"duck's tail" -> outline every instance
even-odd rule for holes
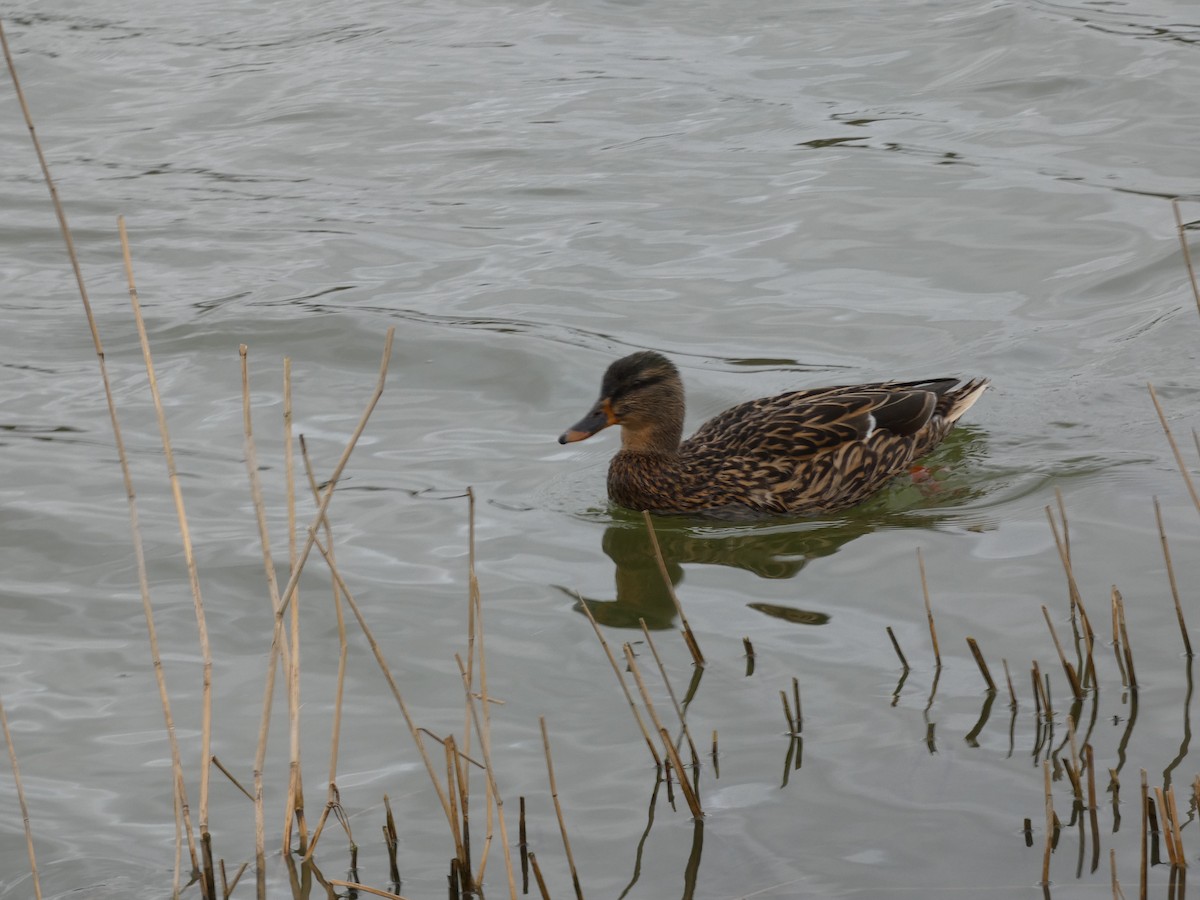
[[[945,394],[943,399],[951,401],[944,412],[940,411],[946,422],[951,424],[957,421],[979,398],[990,385],[990,380],[986,378],[980,378],[971,380]]]

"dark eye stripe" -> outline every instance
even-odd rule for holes
[[[666,375],[656,375],[640,379],[626,386],[615,391],[612,396],[614,400],[624,396],[631,392],[647,388],[659,384],[666,380]]]

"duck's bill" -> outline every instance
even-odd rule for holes
[[[558,440],[560,444],[585,440],[611,424],[615,424],[616,420],[607,404],[599,404],[594,408],[582,419],[562,434]]]

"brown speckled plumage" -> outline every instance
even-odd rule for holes
[[[658,353],[643,351],[615,361],[605,373],[600,398],[588,415],[559,438],[561,443],[585,439],[610,424],[622,425],[622,447],[611,462],[608,477],[608,497],[619,505],[640,511],[734,515],[807,514],[833,511],[861,502],[934,448],[989,385],[985,378],[965,382],[952,378],[913,382],[885,382],[801,390],[738,404],[704,423],[690,439],[681,442],[684,411],[683,386],[675,365]]]

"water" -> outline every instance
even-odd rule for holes
[[[1061,488],[1069,512],[1075,569],[1102,639],[1113,582],[1125,593],[1142,686],[1135,717],[1108,646],[1100,648],[1100,712],[1092,732],[1100,791],[1120,766],[1122,825],[1101,797],[1101,866],[1075,873],[1081,835],[1066,827],[1050,873],[1056,898],[1107,892],[1110,847],[1127,893],[1137,879],[1137,769],[1184,789],[1199,769],[1187,745],[1184,665],[1150,500],[1158,494],[1192,625],[1196,522],[1144,386],[1153,381],[1186,452],[1200,409],[1194,376],[1199,329],[1167,197],[1195,198],[1199,22],[1186,2],[1123,3],[651,4],[316,3],[231,6],[202,2],[101,7],[52,2],[10,4],[3,22],[80,250],[133,463],[165,663],[195,804],[200,678],[191,600],[122,269],[114,219],[125,216],[197,553],[215,658],[216,755],[249,785],[271,623],[242,452],[238,344],[249,345],[259,445],[276,553],[282,553],[281,362],[292,359],[296,419],[321,472],[329,472],[370,393],[387,327],[398,330],[387,389],[333,506],[339,560],[419,722],[440,733],[462,727],[455,654],[465,651],[466,485],[479,497],[476,554],[486,620],[497,773],[510,815],[528,797],[531,839],[556,897],[571,891],[546,784],[537,716],[546,715],[574,853],[587,896],[673,897],[730,897],[1039,896],[1044,813],[1028,665],[1036,657],[1061,702],[1067,692],[1040,608],[1069,636],[1065,581],[1043,509]],[[173,837],[168,756],[138,598],[123,492],[89,336],[46,193],[11,90],[0,91],[0,260],[4,486],[0,488],[0,686],[22,767],[46,895],[169,892]],[[678,691],[693,673],[635,517],[605,508],[602,477],[615,435],[561,448],[554,438],[592,403],[605,365],[634,348],[656,348],[677,360],[688,387],[690,428],[737,400],[830,381],[987,374],[995,385],[937,461],[942,491],[899,485],[864,509],[832,520],[740,526],[664,523],[662,537],[687,615],[710,661],[688,711],[701,753],[720,732],[720,777],[703,770],[704,844],[659,791],[640,858],[654,784],[645,748],[574,594],[588,598],[615,649],[647,618]],[[427,778],[361,637],[351,651],[339,786],[362,850],[363,880],[384,887],[381,795],[397,809],[406,897],[440,893],[452,846]],[[323,800],[337,637],[316,560],[305,588],[304,743],[310,818]],[[211,827],[231,870],[252,855],[252,808],[222,776],[214,776]],[[28,869],[11,778],[0,782],[0,897],[29,895]],[[977,638],[996,676],[1008,659],[1021,705],[1011,726],[1003,690],[979,734],[983,686],[963,638]],[[276,719],[267,774],[269,846],[277,846],[286,769],[284,720]],[[945,665],[936,692],[915,555],[924,555]],[[805,734],[798,769],[778,697],[798,678]],[[317,855],[327,876],[345,875],[345,841],[331,831]],[[901,670],[884,632],[891,625],[915,669],[894,697]],[[503,867],[493,845],[488,894],[505,895]],[[273,894],[287,890],[278,853],[270,859]],[[1069,821],[1070,789],[1058,780],[1055,807]],[[742,637],[756,647],[755,673],[746,677]]]

